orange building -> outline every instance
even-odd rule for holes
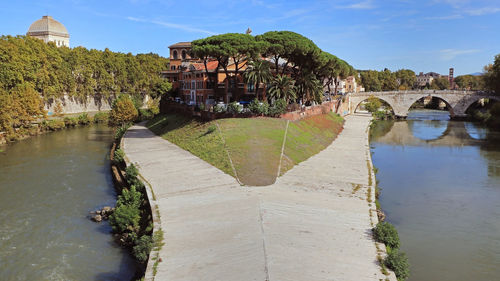
[[[174,89],[180,96],[183,101],[189,104],[211,104],[223,101],[228,102],[237,101],[249,101],[255,98],[254,84],[245,84],[242,75],[247,67],[247,61],[240,63],[239,68],[238,75],[235,75],[235,64],[230,62],[227,68],[229,76],[228,78],[223,68],[217,69],[218,63],[215,59],[207,62],[207,67],[208,71],[206,71],[203,61],[190,56],[191,46],[191,42],[181,42],[170,46],[170,62],[168,66],[168,70],[162,72],[162,76],[172,83]],[[225,101],[225,96],[229,98]]]

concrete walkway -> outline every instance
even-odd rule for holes
[[[366,131],[371,118],[357,115],[347,116],[344,130],[334,142],[323,151],[298,165],[277,180],[274,185],[263,187],[240,186],[235,179],[186,151],[155,135],[143,126],[134,126],[125,134],[124,149],[130,161],[138,164],[141,174],[152,186],[158,203],[165,243],[159,255],[163,260],[159,265],[155,280],[280,280],[377,280],[387,278],[381,272],[376,260],[377,250],[371,236],[372,223],[375,218],[370,216],[370,206],[366,199],[368,179],[368,144]]]

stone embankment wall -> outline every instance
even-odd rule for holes
[[[111,110],[112,101],[116,98],[112,97],[108,98],[103,97],[99,98],[93,97],[89,97],[85,100],[79,98],[71,97],[67,95],[64,95],[63,98],[52,100],[50,102],[46,102],[44,107],[47,111],[49,115],[52,115],[58,102],[62,105],[63,110],[62,114],[69,114],[89,112],[103,111],[107,111]],[[146,105],[149,99],[149,95],[144,97],[143,104]]]

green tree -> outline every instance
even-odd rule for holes
[[[399,90],[408,90],[413,89],[414,86],[416,82],[416,76],[414,71],[407,69],[400,69],[394,73],[397,80],[398,80],[399,86]]]
[[[367,101],[364,105],[366,110],[371,113],[374,113],[378,111],[382,105],[382,102],[377,98],[373,96],[370,96],[367,100]]]
[[[441,90],[445,90],[450,88],[450,83],[448,79],[444,77],[438,77],[440,78],[433,79],[433,80],[430,86],[432,88],[430,89]]]
[[[485,81],[486,87],[490,90],[494,91],[497,95],[500,95],[500,54],[495,56],[495,58],[494,63],[489,65],[485,66]]]
[[[120,95],[117,99],[113,101],[112,108],[110,115],[110,119],[111,123],[117,125],[122,125],[134,121],[138,116],[138,112],[132,100],[129,95]]]
[[[396,77],[396,75],[386,68],[382,71],[378,73],[379,79],[381,83],[381,87],[382,91],[387,91],[396,90],[398,89],[398,85]]]
[[[297,96],[296,95],[295,81],[291,77],[284,75],[278,75],[273,79],[269,88],[269,92],[271,99],[276,100],[280,99],[284,99],[288,105],[291,100],[295,100]]]
[[[251,83],[255,85],[256,98],[259,99],[259,95],[258,95],[261,82],[264,83],[263,95],[262,99],[266,101],[265,90],[265,85],[271,80],[272,76],[270,70],[269,63],[264,60],[254,60],[249,63],[249,65],[244,74],[244,76],[246,83]]]
[[[380,82],[378,72],[373,70],[369,70],[367,71],[363,71],[360,73],[361,77],[362,85],[364,86],[365,90],[369,92],[376,91],[381,91],[382,89],[382,83]]]

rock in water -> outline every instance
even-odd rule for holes
[[[102,219],[101,215],[95,215],[93,218],[94,221],[97,222],[101,222],[102,220]]]

